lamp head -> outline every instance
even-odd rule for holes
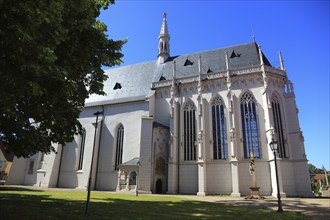
[[[273,140],[269,143],[269,144],[272,151],[277,151],[278,147],[278,142]]]

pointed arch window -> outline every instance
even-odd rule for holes
[[[212,102],[211,104],[212,108],[212,124],[213,144],[213,156],[214,160],[218,160],[223,159],[224,161],[227,157],[227,153],[226,134],[226,127],[224,109],[224,105],[222,99],[219,97],[215,97]]]
[[[116,151],[115,168],[115,170],[118,170],[119,168],[119,166],[122,162],[123,146],[124,133],[124,129],[123,125],[121,125],[118,127],[117,134]]]
[[[185,104],[183,113],[184,115],[184,159],[185,161],[189,161],[196,160],[196,143],[195,145],[196,139],[196,119],[195,114],[196,108],[193,102],[189,101]]]
[[[278,144],[278,153],[280,158],[284,158],[288,157],[286,155],[284,139],[283,126],[281,114],[280,102],[278,97],[275,95],[274,95],[271,102],[272,106],[273,117],[275,130],[277,132]]]
[[[84,128],[81,135],[80,134],[79,152],[78,165],[77,169],[80,170],[82,170],[83,166],[84,153],[85,145],[86,131]]]
[[[256,109],[256,101],[252,93],[251,92],[247,92],[242,95],[241,102],[240,101],[241,114],[242,132],[243,138],[244,158],[249,158],[250,156],[250,151],[252,151],[254,155],[255,158],[261,158],[260,151],[259,134],[258,127]]]

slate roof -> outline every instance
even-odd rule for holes
[[[139,158],[136,157],[126,162],[119,165],[120,166],[137,166],[138,162],[139,162]]]
[[[176,77],[179,78],[191,76],[198,74],[198,57],[201,56],[202,69],[202,73],[207,73],[207,71],[217,72],[225,70],[225,52],[227,51],[229,59],[229,68],[234,69],[242,67],[252,66],[260,64],[257,45],[255,42],[250,43],[194,53],[171,57],[164,64],[159,64],[157,60],[120,67],[107,70],[105,72],[109,77],[104,84],[104,90],[107,95],[105,96],[93,95],[86,100],[86,106],[127,102],[140,100],[144,100],[150,91],[152,82],[157,82],[162,78],[168,80],[172,78],[173,68],[173,60],[176,60]],[[265,65],[272,66],[267,59],[263,54],[263,58]]]

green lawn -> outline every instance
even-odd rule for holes
[[[87,216],[84,214],[86,202],[86,192],[70,191],[48,191],[34,190],[30,188],[16,187],[0,186],[0,219],[92,219],[182,219],[283,219],[307,219],[307,217],[298,213],[290,212],[278,213],[272,210],[236,207],[230,205],[189,200],[172,196],[159,196],[141,195],[137,196],[102,192],[91,192],[91,200]]]

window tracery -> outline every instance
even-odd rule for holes
[[[189,101],[185,104],[183,114],[184,112],[184,160],[187,161],[196,160],[196,143],[195,145],[196,139],[196,118],[195,114],[196,108],[193,102]]]
[[[227,157],[227,146],[226,141],[227,137],[226,132],[226,126],[225,122],[224,105],[222,99],[218,96],[213,99],[213,100],[211,104],[212,114],[212,124],[213,144],[213,158],[216,160],[222,159],[226,159]]]
[[[240,103],[241,111],[242,134],[243,138],[244,158],[249,158],[250,156],[250,152],[252,151],[255,158],[261,158],[260,151],[259,135],[256,108],[256,101],[252,93],[250,92],[245,92],[241,98],[241,105]]]
[[[118,170],[119,168],[119,166],[122,162],[123,146],[124,133],[124,129],[123,125],[121,125],[118,127],[117,134],[116,151],[115,168],[115,170]]]
[[[275,130],[277,134],[278,148],[278,153],[280,158],[285,158],[287,157],[285,147],[285,142],[283,129],[283,125],[282,121],[281,112],[280,101],[277,95],[273,95],[271,103],[273,112],[273,117]]]

